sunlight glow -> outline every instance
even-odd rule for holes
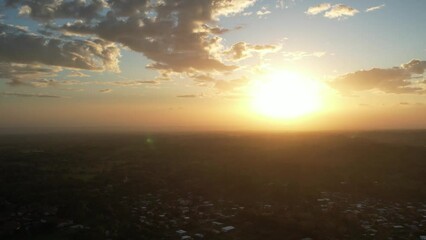
[[[320,109],[321,105],[320,89],[318,83],[303,76],[295,73],[281,71],[271,74],[261,81],[255,84],[253,91],[253,106],[255,111],[264,116],[273,118],[292,119],[307,115]]]

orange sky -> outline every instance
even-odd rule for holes
[[[406,2],[391,0],[385,2],[357,1],[322,2],[314,1],[259,1],[255,0],[159,1],[152,4],[110,1],[87,1],[69,10],[66,4],[77,4],[78,1],[28,0],[15,3],[4,1],[0,9],[0,126],[1,132],[26,131],[37,129],[57,131],[68,129],[159,131],[270,130],[277,131],[404,129],[426,129],[426,32],[424,28],[426,1]]]

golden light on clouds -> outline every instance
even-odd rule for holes
[[[300,74],[286,71],[278,71],[270,74],[260,81],[255,84],[252,90],[252,106],[255,112],[264,116],[279,119],[294,119],[319,111],[322,107],[322,97],[320,93],[320,87],[319,83]]]
[[[0,2],[0,129],[37,128],[57,128],[102,126],[105,130],[115,126],[125,129],[158,130],[240,130],[253,129],[282,130],[331,129],[426,128],[426,54],[424,40],[426,36],[424,29],[426,1],[418,1],[414,4],[357,2],[351,3],[269,0],[138,1],[108,0],[9,0]],[[399,21],[393,21],[397,12]]]

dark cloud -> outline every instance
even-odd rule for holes
[[[402,65],[402,68],[405,69],[412,74],[422,74],[425,72],[426,68],[426,61],[415,60],[415,59],[407,63]]]
[[[9,92],[2,92],[0,95],[7,96],[24,97],[28,97],[45,98],[62,98],[61,96],[55,95],[42,94],[36,93],[27,93]]]
[[[416,76],[425,72],[426,68],[426,61],[414,60],[400,66],[386,69],[376,68],[358,71],[340,76],[330,83],[331,86],[343,92],[347,92],[371,90],[379,90],[386,93],[416,93],[421,94],[425,93],[426,89],[421,87],[419,83],[413,80]]]
[[[49,67],[31,64],[18,64],[14,63],[0,62],[0,79],[8,79],[9,81],[8,83],[13,86],[18,85],[28,84],[29,81],[34,81],[55,76],[62,69],[58,67]]]
[[[102,71],[107,70],[118,71],[118,60],[120,52],[116,44],[143,54],[153,62],[146,67],[165,72],[186,72],[209,71],[225,72],[235,70],[236,66],[225,64],[222,58],[222,39],[219,35],[231,30],[215,25],[219,17],[237,14],[253,4],[257,0],[164,0],[160,1],[140,0],[8,0],[3,2],[3,6],[16,9],[22,15],[39,22],[43,29],[38,29],[36,33],[15,26],[0,24],[0,61],[9,63],[38,64],[68,68]]]
[[[213,27],[208,26],[210,25],[205,24],[201,27],[206,30],[213,34],[220,35],[228,32],[231,31],[230,29],[218,27],[219,26]]]
[[[69,1],[55,0],[10,0],[6,2],[6,6],[13,7],[19,6],[19,11],[20,15],[26,15],[36,20],[45,22],[56,19],[81,19],[90,20],[94,18],[99,17],[99,12],[104,9],[109,4],[104,0],[92,0],[88,1],[82,0],[73,0]]]
[[[133,16],[138,15],[149,9],[149,0],[108,0],[109,5],[110,7],[114,12],[117,16]]]
[[[102,71],[107,70],[118,71],[118,57],[120,56],[119,49],[113,44],[100,39],[86,40],[75,39],[71,40],[45,36],[32,33],[24,29],[14,26],[0,23],[0,61],[5,62],[28,64],[42,64],[61,67]]]
[[[221,37],[215,36],[230,31],[219,27],[209,27],[208,23],[214,22],[220,16],[233,14],[242,10],[254,2],[254,0],[239,0],[235,1],[223,0],[166,0],[155,3],[144,1],[109,1],[110,10],[100,21],[93,23],[86,21],[78,21],[63,25],[61,29],[71,33],[85,35],[95,35],[105,40],[120,43],[133,50],[142,53],[148,58],[154,61],[148,68],[180,72],[196,70],[207,71],[230,71],[236,68],[223,63],[217,53],[220,48]]]

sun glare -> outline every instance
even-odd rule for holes
[[[287,119],[292,119],[307,115],[320,109],[321,101],[319,87],[318,83],[303,76],[295,73],[287,72],[278,72],[269,75],[264,79],[256,84],[253,90],[253,106],[256,112],[267,117]]]

